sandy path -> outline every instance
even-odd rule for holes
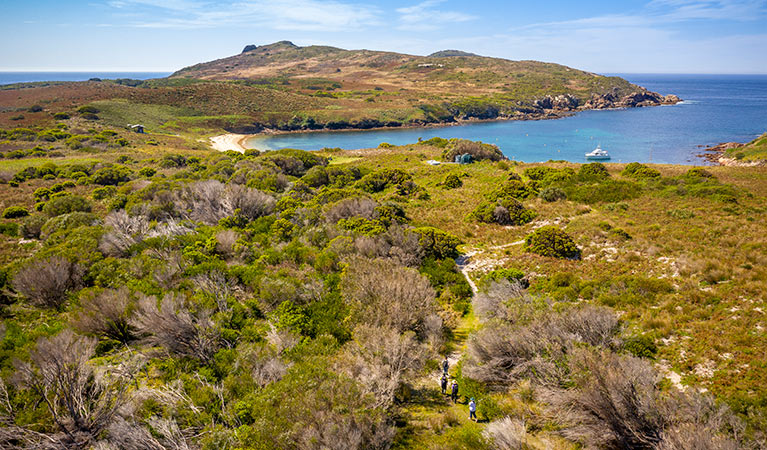
[[[227,151],[231,150],[243,153],[248,149],[243,144],[245,139],[249,137],[248,135],[236,134],[230,134],[232,133],[211,137],[210,142],[212,148],[218,151]]]

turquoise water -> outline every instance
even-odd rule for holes
[[[434,137],[472,139],[497,144],[508,158],[529,162],[536,162],[554,159],[583,162],[585,153],[599,145],[610,152],[613,162],[628,162],[632,161],[680,164],[703,164],[703,160],[695,156],[703,146],[732,141],[747,142],[767,130],[767,75],[678,75],[616,74],[660,94],[675,94],[684,99],[683,103],[671,106],[581,112],[574,116],[555,120],[486,122],[443,127],[289,134],[253,138],[248,141],[248,147],[263,149],[295,148],[317,150],[325,147],[351,149],[376,147],[382,142],[400,145]]]

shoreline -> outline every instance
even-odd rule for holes
[[[424,128],[443,128],[478,123],[486,123],[516,121],[534,121],[563,119],[585,111],[606,111],[619,110],[638,107],[621,106],[609,108],[589,108],[574,110],[551,110],[547,113],[537,114],[522,114],[518,116],[508,116],[489,119],[457,119],[453,122],[428,123],[420,124],[405,124],[395,127],[387,126],[364,128],[316,129],[281,130],[266,128],[259,132],[250,134],[228,133],[208,138],[214,150],[221,151],[233,150],[242,153],[251,148],[244,145],[247,140],[252,138],[294,134],[323,133],[335,133],[373,131]],[[666,103],[644,107],[653,107],[672,106],[684,102],[681,100],[674,103]]]
[[[248,148],[244,146],[244,142],[254,135],[229,133],[221,135],[215,136],[208,138],[211,148],[219,152],[230,151],[235,151],[243,154]]]
[[[744,167],[767,166],[767,160],[759,160],[743,161],[728,157],[725,156],[728,151],[746,146],[748,143],[728,142],[707,147],[695,155],[715,165],[735,167]]]

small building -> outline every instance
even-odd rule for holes
[[[129,124],[128,126],[132,131],[138,133],[143,134],[145,133],[144,126],[139,124]]]

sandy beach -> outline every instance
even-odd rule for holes
[[[231,150],[244,153],[247,148],[243,145],[245,139],[249,138],[249,135],[237,134],[230,134],[232,133],[211,137],[210,142],[212,148],[218,151],[227,151]]]

